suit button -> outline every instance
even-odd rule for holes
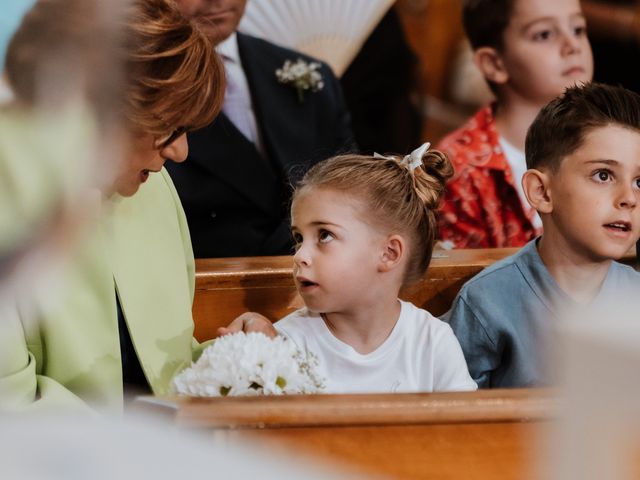
[[[216,218],[217,214],[215,211],[211,211],[210,216],[212,218]]]

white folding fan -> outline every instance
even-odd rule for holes
[[[277,44],[298,50],[327,62],[337,76],[341,76],[355,56],[371,32],[394,2],[394,0],[248,0],[246,11],[239,27],[241,32],[265,39]]]

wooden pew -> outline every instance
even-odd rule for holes
[[[640,41],[640,4],[630,5],[618,5],[600,0],[584,0],[581,4],[584,13],[589,25],[589,33],[602,38],[611,39],[616,39],[626,41]]]
[[[173,397],[160,400],[176,423],[185,428],[210,429],[217,440],[249,439],[284,448],[289,452],[312,454],[322,459],[330,458],[354,466],[362,472],[388,474],[395,478],[482,479],[530,479],[534,472],[532,464],[540,431],[555,414],[558,402],[546,390],[493,390],[465,393],[400,394],[376,395],[333,395],[245,398],[194,399]],[[292,279],[291,256],[198,260],[194,309],[197,338],[210,338],[218,325],[224,325],[245,310],[260,311],[275,320],[298,306]],[[463,283],[488,265],[513,253],[516,249],[439,251],[425,277],[401,296],[437,314],[444,312]],[[630,252],[622,261],[635,264],[635,252]]]
[[[266,257],[196,259],[196,285],[193,312],[195,324],[195,337],[201,341],[215,337],[217,327],[225,326],[239,315],[247,311],[256,311],[275,321],[303,305],[295,290],[292,273],[292,257],[288,256]],[[437,316],[446,312],[463,284],[487,266],[516,252],[516,248],[496,249],[465,249],[435,252],[431,264],[425,277],[401,293],[401,298],[410,301]],[[635,249],[631,249],[622,261],[628,264],[634,264],[636,260]]]
[[[296,293],[292,273],[292,258],[288,256],[264,257],[201,259],[196,260],[196,289],[193,309],[196,339],[205,340],[213,337],[218,327],[225,326],[240,314],[249,311],[256,311],[275,321],[303,305]],[[401,297],[412,302],[436,315],[446,312],[463,283],[492,263],[516,252],[514,248],[486,249],[437,251],[424,278],[401,293]]]
[[[181,427],[212,430],[216,442],[228,440],[251,440],[288,453],[290,457],[308,456],[322,462],[335,462],[366,474],[383,474],[405,479],[521,479],[532,478],[534,470],[532,466],[539,445],[537,435],[545,423],[556,415],[558,403],[548,390],[513,389],[457,393],[350,395],[311,395],[307,396],[220,398],[203,399],[179,397],[164,398],[161,402],[175,423]]]

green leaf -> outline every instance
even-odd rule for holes
[[[275,383],[276,383],[276,385],[282,389],[283,389],[286,387],[287,383],[286,379],[280,376],[278,376]]]
[[[221,395],[223,396],[227,396],[231,389],[231,387],[223,386],[221,386],[219,390]]]

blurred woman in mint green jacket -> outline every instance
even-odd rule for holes
[[[117,127],[124,132],[121,149],[114,148],[100,159],[115,164],[115,174],[95,192],[95,203],[101,214],[85,240],[77,246],[65,276],[56,284],[52,300],[3,310],[0,319],[0,408],[74,407],[120,410],[127,391],[168,394],[172,376],[197,357],[202,348],[193,338],[192,304],[194,289],[194,261],[185,216],[172,183],[163,166],[166,160],[184,161],[187,155],[186,131],[209,124],[221,108],[224,89],[224,71],[210,43],[198,29],[183,18],[173,5],[163,0],[135,0],[118,16],[124,34],[116,52],[123,62],[123,98],[116,99]],[[40,0],[23,20],[7,51],[6,73],[16,104],[0,112],[0,162],[33,162],[33,155],[47,153],[27,143],[24,126],[8,113],[37,103],[37,76],[46,71],[47,52],[85,41],[95,41],[96,33],[82,25],[88,0]],[[88,87],[89,103],[105,97]],[[78,131],[86,127],[82,114],[77,116]],[[122,161],[118,162],[115,153],[121,151]]]

